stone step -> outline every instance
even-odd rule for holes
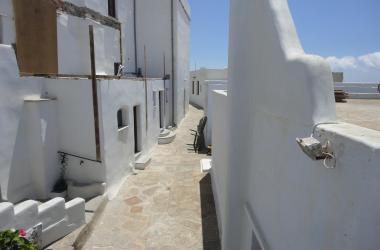
[[[171,131],[172,130],[166,129],[162,129],[164,130],[161,130],[159,137],[164,137],[169,135]]]
[[[168,144],[172,142],[175,138],[176,137],[176,133],[173,131],[171,131],[168,135],[164,136],[161,137],[161,135],[158,139],[158,144],[162,145],[164,144]]]
[[[141,156],[136,159],[135,165],[135,169],[140,170],[146,170],[144,169],[148,166],[151,161],[151,157],[146,155],[142,156]]]

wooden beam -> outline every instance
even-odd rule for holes
[[[147,58],[146,51],[146,47],[144,44],[144,74],[145,92],[145,109],[146,127],[146,131],[148,131],[148,104],[147,95],[148,90],[147,85]]]
[[[97,85],[96,73],[95,54],[94,35],[93,26],[91,25],[90,24],[89,29],[90,46],[91,68],[92,92],[93,101],[94,121],[95,132],[96,152],[96,160],[101,161],[100,137],[99,120],[98,100]]]

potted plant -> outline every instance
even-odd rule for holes
[[[0,232],[0,249],[3,250],[37,250],[37,247],[31,242],[26,238],[26,233],[24,229],[19,229],[21,230],[9,230],[2,232]]]

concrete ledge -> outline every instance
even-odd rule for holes
[[[82,185],[73,183],[69,183],[68,186],[68,197],[71,199],[78,198],[89,199],[104,194],[106,189],[106,183],[96,183],[88,185]]]

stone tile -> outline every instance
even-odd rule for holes
[[[131,206],[138,204],[139,204],[143,201],[142,200],[135,196],[130,198],[129,198],[125,200],[125,203]]]

